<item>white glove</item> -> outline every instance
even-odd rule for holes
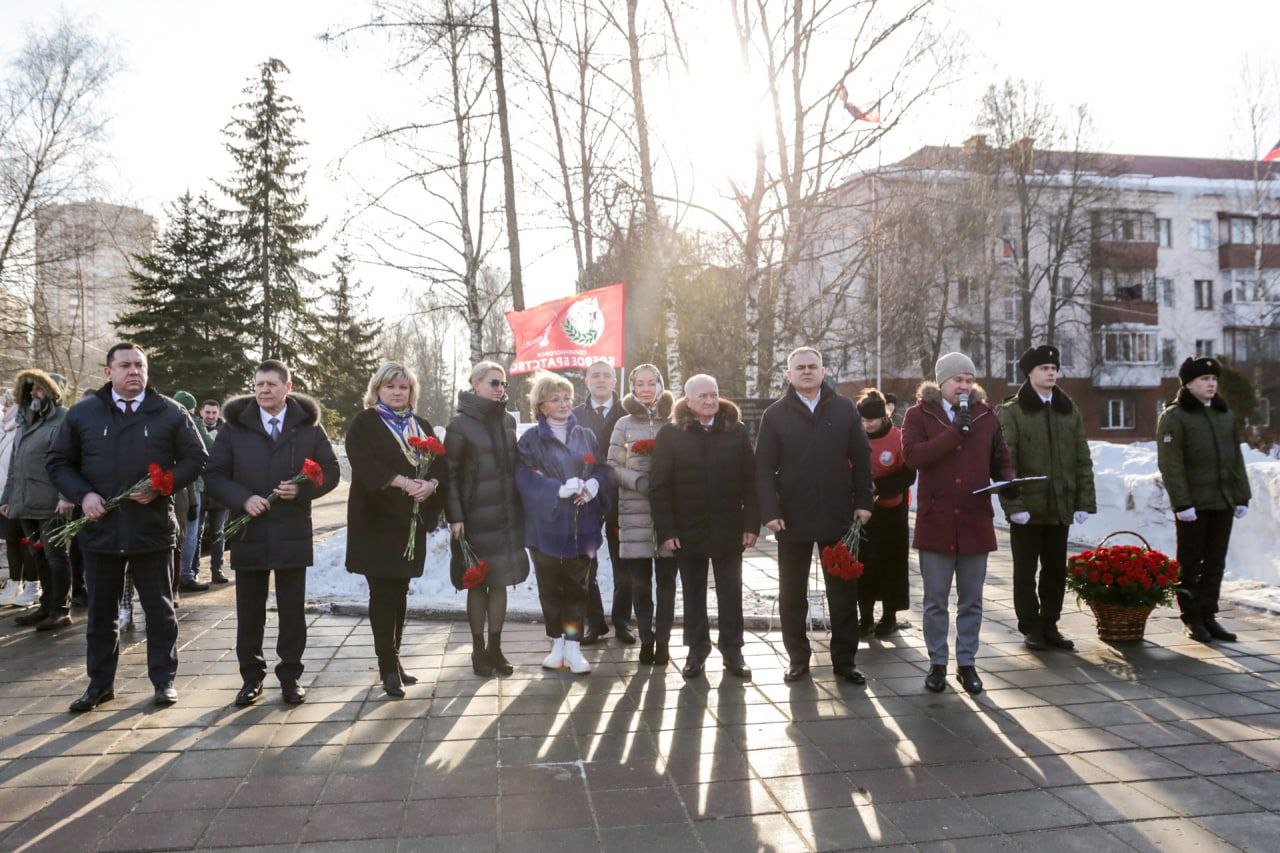
[[[567,498],[576,495],[582,488],[582,481],[575,477],[568,480],[561,486],[558,493],[560,498]]]
[[[1014,513],[1009,516],[1009,520],[1013,523],[1023,525],[1029,523],[1031,516],[1030,512],[1024,511]]]
[[[1074,524],[1082,524],[1087,521],[1089,514],[1088,512],[1081,510],[1077,510],[1074,514]]]
[[[580,491],[586,494],[588,501],[593,499],[597,496],[599,489],[599,484],[597,480],[593,479],[588,479],[582,485]]]
[[[1239,505],[1234,508],[1234,519],[1242,519],[1248,514],[1248,505]]]
[[[1176,513],[1175,516],[1178,521],[1187,522],[1194,522],[1197,518],[1196,512],[1194,506],[1187,509]]]

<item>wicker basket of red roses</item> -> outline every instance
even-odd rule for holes
[[[1097,619],[1099,638],[1105,641],[1135,641],[1143,639],[1148,618],[1154,607],[1171,604],[1174,600],[1180,575],[1179,562],[1152,548],[1144,537],[1133,531],[1117,531],[1103,538],[1097,547],[1071,556],[1068,560],[1066,584],[1091,607]],[[1114,537],[1128,535],[1137,538],[1143,545],[1107,545]]]

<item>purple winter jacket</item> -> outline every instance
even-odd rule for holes
[[[606,459],[598,448],[593,431],[579,425],[571,414],[568,425],[567,446],[555,437],[544,417],[539,417],[536,428],[528,430],[517,442],[516,482],[524,509],[525,545],[549,555],[563,557],[594,556],[601,546],[603,521],[613,501],[613,485]],[[600,485],[596,498],[577,508],[571,498],[560,498],[557,493],[564,482],[574,477],[585,480],[595,478]],[[583,458],[588,453],[596,459],[593,465],[586,463]]]

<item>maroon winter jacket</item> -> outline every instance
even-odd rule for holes
[[[918,469],[918,505],[913,546],[918,549],[960,555],[989,552],[996,549],[991,495],[972,495],[974,490],[989,485],[994,479],[1011,479],[1015,476],[995,410],[985,402],[985,393],[976,384],[970,394],[971,430],[963,435],[950,422],[945,411],[939,385],[927,381],[919,387],[916,404],[907,411],[903,424],[903,453],[907,466]]]

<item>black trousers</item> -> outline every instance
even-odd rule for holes
[[[807,663],[812,655],[807,633],[808,583],[814,549],[830,546],[835,542],[814,542],[778,541],[779,595],[778,602],[784,645],[793,664]],[[834,578],[823,568],[831,635],[831,658],[834,666],[854,664],[859,643],[858,620],[858,581]]]
[[[560,557],[546,554],[536,549],[530,549],[538,585],[539,600],[543,612],[545,629],[548,637],[555,638],[563,636],[570,641],[581,638],[589,578],[594,561],[588,556]]]
[[[1060,618],[1064,602],[1069,525],[1010,524],[1011,551],[1013,562],[1013,596],[1019,631],[1025,634],[1054,628]]]
[[[1189,592],[1188,596],[1178,595],[1178,603],[1184,620],[1212,618],[1219,609],[1219,595],[1234,517],[1232,510],[1197,510],[1197,520],[1190,522],[1176,521],[1177,549],[1176,557],[1181,566],[1181,585]]]
[[[9,568],[9,579],[13,582],[34,581],[38,579],[38,574],[27,548],[19,544],[24,536],[20,519],[11,519],[0,516],[0,531],[5,541],[6,555]]]
[[[265,678],[267,668],[263,650],[267,602],[270,579],[274,573],[278,618],[278,633],[276,650],[280,660],[274,671],[281,683],[296,682],[304,671],[302,656],[306,648],[307,630],[305,611],[305,568],[297,567],[268,570],[244,570],[236,572],[237,654],[241,674],[245,683],[258,683]]]
[[[721,649],[742,649],[744,642],[744,622],[742,610],[742,553],[714,556],[696,555],[677,552],[676,558],[683,592],[684,612],[684,638],[691,659],[705,660],[711,650],[709,619],[707,609],[708,565],[714,576],[717,602],[718,630],[717,646]]]
[[[407,606],[407,595],[410,578],[389,578],[366,576],[369,588],[369,617],[381,677],[399,671],[399,655]]]
[[[632,587],[624,570],[620,567],[619,546],[619,536],[616,519],[605,522],[605,536],[614,576],[614,589],[610,620],[615,627],[629,624],[632,613]],[[588,583],[587,614],[587,623],[598,632],[603,632],[607,627],[604,614],[602,598],[597,580],[598,561],[592,559]]]
[[[41,585],[40,610],[48,615],[67,615],[70,609],[71,569],[65,548],[58,548],[49,544],[44,540],[61,525],[59,519],[21,519],[20,523],[23,535],[35,543],[27,548],[32,552]]]
[[[875,601],[882,602],[885,613],[909,610],[909,539],[908,505],[905,500],[896,507],[875,507],[872,517],[864,529],[865,540],[861,544],[859,556],[865,567],[864,575],[858,581],[859,608],[864,619],[872,620]]]
[[[127,568],[146,616],[147,657],[149,678],[156,688],[171,685],[177,674],[177,620],[173,604],[170,571],[171,551],[167,549],[143,554],[123,555],[83,551],[88,599],[88,614],[86,631],[88,676],[92,687],[103,688],[113,685],[118,663],[119,649],[118,617]]]
[[[674,609],[678,569],[676,557],[660,557],[655,559],[645,558],[622,559],[619,563],[632,586],[632,596],[641,642],[651,644],[656,642],[665,644],[669,642],[674,619]],[[656,605],[656,621],[653,593],[655,577],[657,598]],[[615,582],[621,582],[616,576]]]
[[[72,595],[80,594],[87,597],[83,553],[80,548],[77,539],[73,538],[68,547],[68,560],[71,568],[72,578]],[[80,517],[78,511],[73,517]]]

